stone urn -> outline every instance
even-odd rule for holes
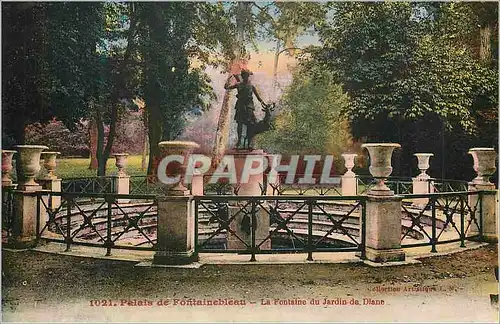
[[[429,168],[430,166],[429,162],[430,158],[431,157],[435,155],[432,153],[415,153],[414,156],[416,156],[418,161],[418,169],[419,169],[421,173],[417,176],[417,178],[426,179],[430,177],[430,176],[426,174],[426,172]]]
[[[400,144],[394,143],[365,143],[367,144],[362,144],[362,148],[366,148],[368,150],[370,158],[370,165],[369,170],[372,176],[376,179],[377,183],[369,192],[370,194],[375,195],[393,195],[394,193],[386,186],[384,182],[387,177],[391,174],[393,169],[391,164],[391,160],[394,149],[401,147]]]
[[[38,145],[17,145],[16,148],[18,152],[18,156],[16,165],[18,180],[19,189],[23,190],[35,186],[39,186],[34,180],[36,176],[39,172],[41,168],[40,165],[40,161],[41,153],[44,149],[48,149],[48,146]]]
[[[127,165],[127,161],[129,154],[127,153],[117,153],[112,155],[115,157],[115,164],[118,169],[118,176],[126,176],[125,168]]]
[[[347,172],[343,175],[346,176],[350,176],[354,177],[355,175],[355,174],[352,170],[352,169],[355,165],[355,159],[357,156],[357,154],[350,154],[346,153],[341,155],[344,159],[345,163],[345,168],[346,166]]]
[[[10,174],[13,168],[13,155],[17,152],[13,150],[2,150],[2,187],[7,186],[11,186],[13,183],[10,177]]]
[[[55,170],[57,165],[56,161],[57,155],[58,155],[62,154],[59,152],[42,152],[41,155],[44,161],[44,167],[47,171],[47,174],[46,179],[51,180],[57,179],[57,177],[55,174]]]
[[[474,165],[473,166],[474,170],[477,174],[477,177],[473,179],[472,183],[485,184],[491,184],[489,177],[495,173],[496,169],[496,151],[492,148],[471,148],[468,152],[473,158]]]
[[[167,188],[168,194],[173,195],[184,195],[189,194],[189,190],[184,186],[183,182],[189,158],[194,149],[198,148],[200,144],[190,141],[165,141],[158,143],[158,145],[162,153],[162,157],[164,158],[171,155],[178,155],[183,156],[184,163],[180,163],[172,162],[167,166],[167,174],[171,177],[175,177],[180,176],[179,181],[174,185]]]

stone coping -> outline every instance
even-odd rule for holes
[[[48,149],[48,147],[43,145],[17,145],[14,147],[19,148],[25,148],[42,149]]]
[[[478,147],[480,148],[472,148],[468,150],[470,151],[495,151],[494,148],[484,148]]]
[[[276,264],[296,264],[319,263],[327,264],[340,263],[364,263],[371,266],[372,264],[361,259],[357,256],[360,252],[315,252],[313,255],[314,261],[306,261],[307,253],[281,254],[256,254],[257,262],[249,262],[250,254],[224,253],[200,253],[198,263],[202,265],[207,264],[221,265],[232,264],[240,264],[257,265],[267,264],[271,265]],[[71,245],[71,251],[65,252],[65,243],[50,242],[44,245],[41,245],[31,250],[43,253],[47,253],[80,257],[86,257],[95,259],[121,261],[139,263],[138,266],[145,266],[152,265],[152,261],[155,251],[143,251],[135,250],[113,249],[110,256],[105,256],[106,248]],[[430,246],[406,248],[401,249],[406,253],[406,261],[402,263],[385,263],[373,264],[373,266],[392,266],[419,263],[418,258],[437,257],[479,248],[489,244],[485,243],[467,241],[467,247],[460,247],[460,242],[456,242],[439,245],[439,252],[433,253],[430,252]],[[19,252],[21,250],[4,248],[5,251]]]
[[[400,148],[401,146],[400,144],[396,143],[366,143],[362,144],[363,149],[364,148],[373,147],[389,147]]]
[[[201,146],[197,143],[192,141],[163,141],[159,143],[158,142],[158,146],[164,148],[197,148]]]

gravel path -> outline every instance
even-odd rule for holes
[[[185,269],[134,267],[134,263],[54,255],[31,251],[19,252],[3,251],[2,268],[2,291],[3,321],[44,321],[59,322],[112,321],[117,322],[222,321],[226,322],[263,321],[327,322],[346,321],[458,322],[498,322],[498,309],[490,305],[489,294],[499,292],[492,268],[498,264],[497,244],[448,256],[421,259],[422,264],[393,267],[372,268],[362,264],[224,265],[206,265],[198,269]]]

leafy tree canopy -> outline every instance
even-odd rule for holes
[[[317,68],[308,70],[299,67],[294,73],[291,85],[287,88],[280,104],[280,110],[275,122],[275,129],[260,135],[257,139],[257,144],[273,153],[292,154],[334,154],[338,156],[349,148],[351,141],[347,120],[341,116],[341,112],[348,107],[348,99],[347,95],[329,72]]]

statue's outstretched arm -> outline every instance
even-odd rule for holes
[[[252,86],[253,92],[261,104],[265,106],[267,104],[264,101],[260,96],[255,86]]]
[[[238,83],[234,84],[235,85],[230,85],[230,80],[232,76],[229,76],[225,83],[224,88],[225,90],[229,90],[234,89],[238,87]]]

